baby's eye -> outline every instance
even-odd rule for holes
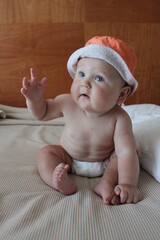
[[[84,72],[79,72],[79,77],[81,78],[85,77],[85,76]]]
[[[96,82],[97,81],[100,82],[104,81],[104,78],[102,76],[98,75],[95,77]]]

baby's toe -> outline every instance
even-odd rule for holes
[[[113,196],[110,194],[109,194],[102,196],[102,197],[104,204],[108,205],[112,203],[111,202]]]
[[[114,195],[111,201],[111,204],[114,205],[118,205],[120,202],[120,198],[119,197],[115,195],[115,197]]]

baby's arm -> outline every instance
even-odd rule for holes
[[[30,70],[31,79],[29,81],[25,76],[23,79],[23,83],[22,81],[23,86],[21,90],[21,92],[24,96],[26,99],[26,103],[29,110],[34,117],[39,120],[50,120],[57,117],[61,117],[62,115],[62,113],[60,105],[59,97],[56,98],[51,100],[45,100],[43,96],[44,89],[46,84],[46,78],[43,78],[40,83],[38,83],[36,75],[32,67]]]
[[[141,200],[141,195],[137,187],[138,180],[139,176],[139,163],[136,149],[136,145],[134,137],[132,130],[132,124],[130,119],[128,115],[127,114],[123,114],[117,121],[115,132],[114,140],[115,142],[115,151],[118,158],[118,184],[115,189],[115,193],[120,196],[121,202],[122,203],[128,202],[133,202],[135,203]]]

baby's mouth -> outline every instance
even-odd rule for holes
[[[90,97],[86,94],[81,94],[80,97],[84,97],[88,98]]]

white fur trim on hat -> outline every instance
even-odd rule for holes
[[[128,83],[129,86],[131,86],[131,95],[137,88],[138,84],[136,80],[131,73],[126,64],[122,58],[117,52],[110,48],[99,44],[91,44],[89,45],[79,49],[72,54],[69,59],[67,65],[68,71],[72,78],[74,78],[76,72],[77,64],[79,60],[79,59],[87,57],[90,58],[94,58],[103,60],[112,65],[119,73],[124,80],[124,81]]]

